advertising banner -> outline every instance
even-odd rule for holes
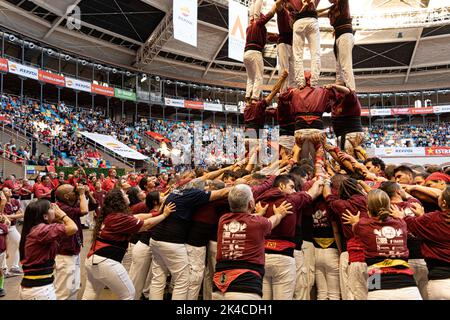
[[[9,72],[21,76],[37,80],[39,79],[38,73],[38,69],[33,67],[28,66],[17,63],[16,62],[8,61]]]
[[[244,51],[245,47],[246,31],[248,24],[248,8],[236,1],[230,0],[229,3],[228,24],[229,28],[228,47],[228,57],[238,61],[243,62]]]
[[[450,157],[450,147],[427,147],[425,148],[426,156],[435,156]]]
[[[8,60],[6,59],[0,58],[0,72],[8,72]]]
[[[228,104],[224,105],[224,107],[225,111],[232,112],[238,112],[238,106],[236,105],[226,105]]]
[[[173,18],[174,38],[181,41],[191,45],[197,48],[197,15],[198,7],[197,0],[173,0]]]
[[[39,81],[49,83],[60,86],[65,86],[65,80],[64,76],[62,76],[55,74],[42,70],[38,70],[38,75]]]
[[[375,151],[375,156],[379,156],[394,157],[415,156],[425,156],[425,148],[421,147],[391,147],[393,148],[388,147],[386,148],[376,148]]]
[[[72,89],[91,93],[91,82],[79,80],[79,79],[72,78],[66,77],[65,80],[65,86]]]
[[[114,96],[117,98],[133,101],[136,101],[136,93],[131,91],[121,89],[117,88],[114,88]]]
[[[215,111],[219,111],[219,112],[223,111],[223,107],[222,104],[206,103],[205,101],[204,106],[204,110]]]
[[[184,102],[184,106],[185,108],[196,109],[203,110],[204,108],[204,103],[200,101],[193,101],[185,100]]]
[[[166,98],[163,100],[165,101],[165,105],[167,106],[180,107],[184,107],[184,103],[185,101],[180,99],[176,99]]]
[[[96,143],[101,145],[119,155],[125,158],[137,160],[144,160],[148,158],[148,157],[127,146],[121,142],[117,140],[111,136],[94,133],[86,132],[79,132],[84,136],[92,140]]]
[[[92,93],[95,93],[103,95],[108,96],[114,97],[114,88],[93,84],[91,86]]]

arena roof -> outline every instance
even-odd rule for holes
[[[34,39],[89,58],[151,74],[156,74],[191,81],[242,87],[245,82],[245,70],[243,63],[227,58],[228,36],[228,0],[199,0],[198,47],[192,47],[174,39],[172,35],[171,14],[172,0],[56,0],[0,0],[0,25]],[[448,0],[350,0],[353,15],[358,16],[355,36],[354,65],[358,88],[365,91],[404,90],[415,88],[436,88],[450,85],[450,15],[439,21],[428,20],[418,24],[407,24],[408,12],[415,12],[448,5]],[[322,61],[323,82],[334,80],[333,36],[325,18],[321,23]],[[271,84],[276,76],[276,54],[274,45],[269,44],[265,51],[265,83]],[[405,15],[405,22],[394,26],[384,25],[381,19],[379,28],[364,27],[364,18],[375,20],[389,15],[401,13]],[[81,25],[79,29],[68,28],[73,13],[66,9],[72,5],[79,7]],[[328,1],[322,0],[321,7],[328,5]],[[249,0],[239,0],[245,4]]]

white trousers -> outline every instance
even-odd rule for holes
[[[80,287],[81,280],[80,265],[80,255],[57,255],[55,259],[55,279],[54,284],[58,300],[77,300],[77,294]]]
[[[320,51],[320,35],[318,18],[303,18],[296,21],[293,26],[293,50],[295,65],[295,81],[298,86],[305,86],[306,84],[304,73],[304,66],[303,62],[305,41],[305,37],[308,42],[311,55],[311,86],[318,86],[321,66]]]
[[[90,258],[85,260],[86,273],[87,277],[86,282],[86,287],[83,295],[82,300],[98,300],[102,289],[106,286],[117,296],[119,300],[134,300],[135,296],[135,289],[130,279],[126,270],[122,264],[114,260],[93,254]]]
[[[368,293],[368,300],[422,300],[420,293],[417,287],[409,287],[397,289],[381,290],[375,290]]]
[[[14,226],[10,226],[8,232],[6,240],[7,240],[7,250],[9,257],[7,260],[7,264],[9,265],[9,269],[20,269],[19,264],[20,259],[19,248],[20,241],[21,237],[15,225]]]
[[[408,263],[413,270],[414,272],[414,278],[418,287],[423,300],[428,300],[428,269],[426,263],[424,259],[410,259],[409,258]]]
[[[341,294],[343,300],[367,300],[367,294],[368,290],[367,283],[367,264],[363,262],[354,262],[349,265],[349,256],[347,251],[341,253],[339,263],[339,274]]]
[[[295,291],[296,271],[296,265],[295,258],[279,254],[265,254],[265,274],[263,280],[263,300],[292,300]]]
[[[207,251],[207,262],[204,276],[203,287],[203,300],[212,300],[213,284],[213,278],[215,270],[216,261],[217,247],[217,241],[209,241]]]
[[[150,243],[153,256],[151,267],[152,276],[149,299],[152,300],[163,300],[164,294],[164,290],[166,286],[167,274],[171,273],[172,281],[174,286],[172,294],[172,300],[186,300],[189,286],[189,263],[185,244],[172,243],[151,239]]]
[[[213,292],[212,299],[213,300],[261,300],[261,298],[258,294],[252,293],[229,292],[227,292],[223,293],[219,291]]]
[[[32,203],[32,199],[28,200],[20,200],[20,205],[22,212],[25,212],[26,208],[31,201]]]
[[[135,288],[136,294],[136,299],[140,299],[142,293],[148,298],[148,294],[151,282],[151,269],[150,269],[152,258],[152,251],[150,246],[138,241],[133,247],[132,251],[131,260],[132,260],[130,268],[129,273],[130,278]]]
[[[314,284],[315,272],[315,249],[313,243],[308,241],[303,241],[302,250],[294,250],[294,256],[296,263],[296,286],[294,294],[294,300],[311,300],[311,290]]]
[[[450,277],[449,279],[433,280],[429,280],[428,283],[428,298],[431,300],[450,300]]]
[[[259,100],[263,83],[264,69],[263,57],[261,52],[256,50],[249,50],[244,53],[244,60],[243,62],[246,68],[247,78],[246,93],[245,97],[257,100]]]
[[[293,50],[291,45],[283,43],[279,43],[277,46],[278,55],[279,69],[279,76],[286,70],[288,71],[288,76],[287,81],[284,82],[281,88],[281,92],[285,91],[289,87],[293,87],[295,84],[294,58],[293,54]]]
[[[19,289],[19,295],[21,300],[57,300],[55,289],[53,285],[54,284],[50,284],[45,286],[27,288],[20,286]]]
[[[317,300],[340,300],[340,293],[339,270],[339,254],[337,249],[333,248],[321,249],[323,248],[315,248],[315,281],[317,289]]]
[[[198,247],[186,244],[186,248],[189,262],[189,286],[187,300],[197,300],[202,284],[205,270],[206,254],[206,246]]]
[[[352,33],[345,33],[338,38],[336,42],[337,49],[336,70],[336,80],[344,82],[346,86],[352,90],[356,89],[354,76],[353,69],[352,52],[354,45],[354,37]]]

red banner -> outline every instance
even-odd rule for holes
[[[361,109],[361,116],[369,116],[370,114],[369,109]]]
[[[8,60],[6,59],[0,58],[0,71],[3,71],[8,72]]]
[[[185,100],[184,102],[184,106],[185,108],[198,109],[203,110],[204,107],[203,102],[197,101],[191,101]]]
[[[446,156],[446,157],[450,156],[450,147],[426,147],[426,155],[429,156]]]
[[[410,114],[410,112],[409,108],[394,108],[392,109],[391,110],[393,115],[406,115]]]
[[[160,134],[159,134],[151,131],[147,131],[146,134],[156,140],[160,142],[165,142],[167,143],[171,141],[169,140]]]
[[[62,76],[45,71],[41,70],[38,70],[38,77],[39,81],[43,81],[44,82],[53,84],[61,86],[65,86],[65,80],[64,76]]]
[[[433,107],[424,107],[422,108],[409,108],[409,112],[412,114],[430,114],[434,113]]]
[[[91,92],[107,96],[109,96],[113,97],[114,95],[114,88],[102,86],[100,85],[92,84],[91,87]]]

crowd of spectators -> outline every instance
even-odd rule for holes
[[[446,122],[438,123],[430,123],[418,125],[397,125],[399,126],[387,125],[382,126],[376,125],[365,128],[366,136],[365,147],[373,148],[388,147],[421,147],[444,146],[450,146],[450,123]]]
[[[86,142],[80,131],[94,132],[111,136],[150,158],[151,164],[156,167],[165,168],[175,165],[171,159],[177,159],[177,154],[184,154],[194,160],[196,164],[207,166],[215,164],[232,163],[240,150],[236,150],[235,155],[228,156],[225,150],[232,150],[235,143],[233,134],[238,133],[244,128],[227,125],[203,123],[199,126],[195,126],[195,122],[169,120],[143,119],[131,125],[121,121],[115,122],[105,116],[104,110],[88,108],[75,110],[62,102],[55,105],[45,103],[41,104],[28,98],[22,103],[14,96],[4,95],[2,98],[0,118],[7,119],[12,128],[24,131],[36,140],[51,146],[53,155],[36,154],[31,146],[16,146],[12,141],[1,146],[1,154],[13,161],[19,163],[46,165],[69,165],[106,168],[111,166],[93,146]],[[444,122],[439,124],[431,123],[420,125],[373,125],[369,128],[365,126],[366,138],[363,147],[409,147],[450,146],[450,124]],[[167,144],[157,141],[150,143],[144,138],[147,131],[153,131],[172,142]],[[189,151],[186,136],[191,142]],[[221,144],[225,148],[218,148]],[[327,136],[332,139],[331,133]]]

